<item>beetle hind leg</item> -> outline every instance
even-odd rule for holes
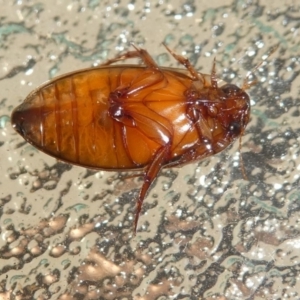
[[[166,163],[170,161],[171,151],[171,147],[173,139],[173,128],[169,120],[147,107],[134,102],[125,103],[114,103],[114,105],[111,109],[110,114],[113,119],[122,124],[123,130],[123,140],[124,148],[133,164],[137,166],[141,165],[145,166],[145,171],[143,175],[143,183],[136,204],[136,213],[134,223],[134,232],[136,233],[138,222],[142,207],[143,202],[152,183],[158,175],[159,172]],[[144,136],[146,141],[151,139],[151,144],[145,143],[144,147],[137,151],[138,142],[136,145],[137,135],[138,133],[140,137]],[[143,151],[148,152],[144,158],[143,156]],[[143,145],[142,140],[140,145]]]
[[[136,235],[139,218],[139,215],[140,217],[143,202],[151,185],[155,179],[162,168],[164,164],[168,158],[170,153],[170,148],[171,148],[170,144],[166,144],[158,149],[147,169],[144,176],[144,182],[140,191],[136,204],[136,211],[134,223],[134,232]]]

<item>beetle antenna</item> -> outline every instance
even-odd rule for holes
[[[254,73],[264,62],[266,60],[278,49],[279,45],[279,43],[271,48],[265,60],[263,60],[256,65],[248,74],[244,80],[241,90],[246,90],[255,85],[258,83],[258,80],[249,81],[249,79],[250,75]],[[247,176],[246,174],[245,167],[241,153],[242,141],[242,137],[244,133],[244,129],[241,133],[239,140],[239,145],[240,159],[240,163],[243,176],[245,180],[247,180]]]
[[[243,82],[242,89],[242,90],[246,90],[253,86],[257,84],[258,81],[257,80],[249,81],[249,78],[251,74],[255,74],[254,73],[264,62],[266,60],[278,49],[279,45],[278,43],[277,45],[276,45],[272,47],[267,55],[266,59],[261,60],[248,74],[244,80]]]
[[[240,165],[243,177],[244,177],[244,180],[248,180],[248,177],[247,177],[245,168],[244,161],[243,159],[241,150],[242,146],[242,137],[244,133],[244,130],[243,130],[239,138],[239,152],[240,156],[239,154]]]
[[[216,70],[216,58],[214,57],[212,70],[211,73],[211,86],[215,89],[219,88],[218,87],[217,81]]]

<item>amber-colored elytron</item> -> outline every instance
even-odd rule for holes
[[[52,80],[35,90],[12,112],[12,124],[16,131],[22,135],[24,139],[42,151],[61,160],[84,167],[108,170],[144,170],[144,181],[137,202],[135,225],[136,229],[143,201],[151,184],[163,167],[173,167],[211,156],[223,150],[243,133],[249,120],[250,110],[250,99],[244,90],[249,87],[247,83],[241,88],[231,84],[218,86],[214,66],[211,75],[199,73],[191,66],[188,60],[167,48],[174,58],[187,68],[184,70],[158,67],[146,50],[135,47],[135,51],[130,51],[111,60],[99,67],[74,72]],[[111,64],[129,58],[139,58],[144,62],[144,66],[134,65],[119,65],[111,66]]]

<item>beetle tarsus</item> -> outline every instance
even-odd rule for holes
[[[189,71],[191,75],[193,80],[199,80],[202,82],[203,80],[199,73],[197,71],[191,64],[189,60],[185,57],[176,53],[169,48],[164,42],[163,44],[164,46],[171,55],[181,64]]]
[[[120,55],[116,56],[114,59],[110,59],[101,65],[103,66],[107,66],[115,63],[119,61],[122,61],[128,59],[137,58],[141,59],[146,66],[146,67],[154,69],[159,69],[159,67],[150,55],[147,50],[143,49],[138,47],[132,43],[132,46],[136,49],[133,51],[129,51]]]

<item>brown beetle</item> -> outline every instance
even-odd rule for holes
[[[11,119],[14,128],[27,141],[42,151],[63,161],[88,168],[119,171],[144,170],[144,181],[138,197],[134,227],[136,231],[143,201],[151,184],[163,167],[174,167],[211,156],[223,150],[242,135],[249,121],[250,111],[250,100],[245,90],[252,85],[246,81],[241,89],[232,83],[218,86],[214,63],[211,75],[202,74],[196,71],[187,59],[174,53],[166,46],[168,50],[178,62],[185,66],[186,70],[159,67],[145,50],[134,46],[135,50],[118,56],[99,67],[77,71],[51,80],[34,91],[13,111]],[[144,66],[134,65],[110,65],[129,58],[139,58],[144,62]]]

